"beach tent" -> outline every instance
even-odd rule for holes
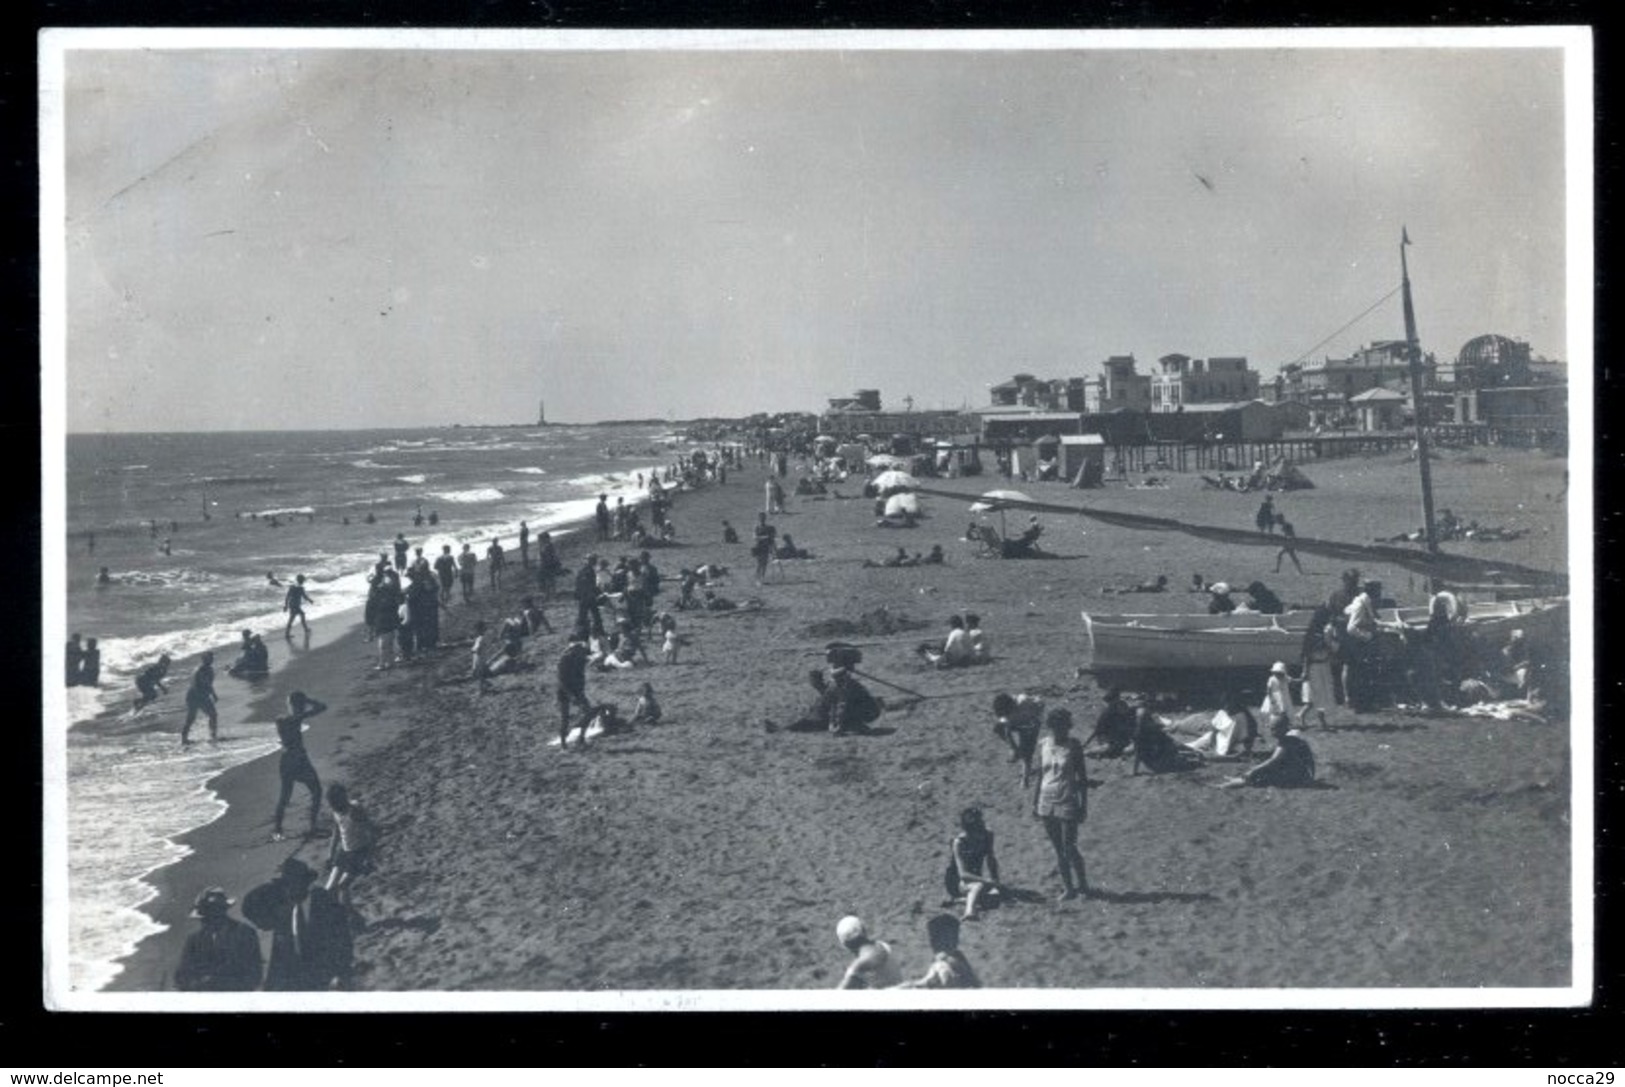
[[[1065,435],[1059,439],[1059,474],[1061,478],[1071,480],[1074,487],[1096,487],[1102,485],[1104,476],[1105,452],[1104,440],[1100,435]]]
[[[920,506],[918,497],[910,492],[900,492],[890,496],[886,501],[884,509],[884,517],[900,517],[906,514],[920,516]]]

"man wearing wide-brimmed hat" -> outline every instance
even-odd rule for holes
[[[251,927],[230,917],[228,912],[234,902],[222,888],[212,887],[199,894],[192,912],[202,922],[199,930],[188,936],[173,976],[176,987],[183,991],[219,992],[228,991],[251,991],[260,987],[262,959],[258,936]]]

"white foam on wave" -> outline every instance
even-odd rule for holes
[[[315,511],[314,507],[308,506],[284,507],[257,511],[257,516],[263,519],[273,517],[314,515]]]
[[[121,470],[126,471],[132,471],[145,470],[151,467],[147,464],[132,464],[122,466]]]
[[[107,741],[76,743],[69,783],[69,880],[74,889],[70,918],[70,983],[75,989],[92,990],[105,986],[121,970],[116,964],[143,939],[166,928],[138,908],[158,893],[143,877],[186,856],[191,850],[171,840],[180,831],[206,825],[223,814],[227,806],[206,784],[224,770],[275,751],[275,738],[269,735],[181,750],[169,732],[151,732]],[[228,722],[222,732],[230,739],[233,728]]]
[[[538,467],[527,466],[521,467],[513,467],[506,470],[519,474],[540,475],[544,475],[548,474],[546,469]]]
[[[498,501],[506,497],[503,492],[493,487],[483,487],[457,491],[436,492],[428,496],[444,502],[460,504],[468,504]]]
[[[400,482],[409,484],[420,485],[426,482],[428,477],[424,474],[410,474],[394,477]]]

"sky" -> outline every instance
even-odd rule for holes
[[[1161,354],[1244,355],[1268,378],[1283,363],[1404,336],[1399,296],[1337,331],[1399,285],[1399,235],[1405,226],[1421,345],[1445,358],[1485,331],[1527,340],[1538,354],[1566,358],[1562,55],[1557,49],[567,51],[563,50],[69,49],[62,82],[67,430],[75,432],[379,427],[533,421],[542,398],[551,422],[816,410],[858,388],[879,388],[887,408],[978,405],[1011,373],[1090,377],[1108,355],[1134,353],[1146,371]]]

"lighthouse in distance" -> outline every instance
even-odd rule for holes
[[[538,409],[537,426],[547,426],[547,421],[545,415],[545,399],[540,399],[538,405]]]

